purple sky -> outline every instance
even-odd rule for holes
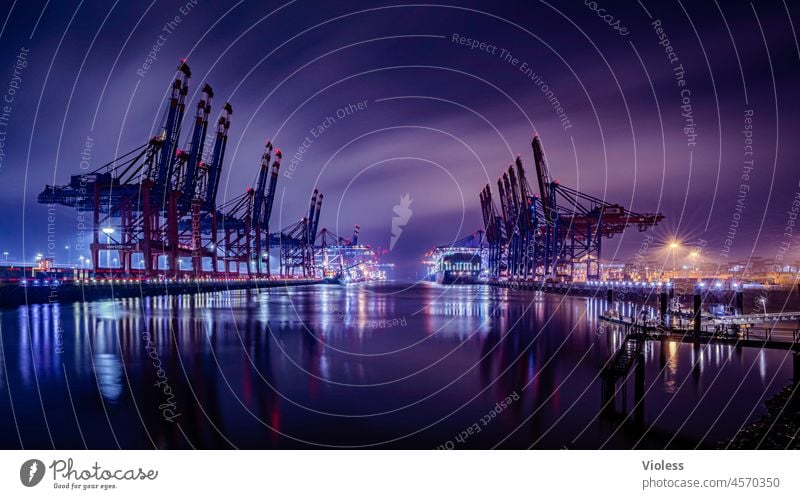
[[[388,258],[412,271],[426,249],[458,239],[483,226],[477,194],[488,181],[492,184],[518,153],[534,179],[530,139],[536,131],[542,138],[553,179],[641,212],[661,211],[667,218],[656,231],[656,239],[706,240],[705,255],[718,258],[729,245],[732,259],[755,253],[774,259],[782,242],[789,245],[786,260],[798,260],[792,237],[783,235],[800,176],[796,167],[799,52],[791,18],[800,19],[800,11],[777,1],[750,3],[712,2],[504,2],[459,2],[449,6],[396,5],[392,2],[272,2],[212,3],[170,2],[17,2],[0,12],[0,93],[14,92],[0,127],[4,137],[0,167],[1,248],[13,260],[28,259],[46,247],[45,208],[34,202],[45,183],[65,183],[78,168],[87,137],[93,141],[92,169],[146,141],[160,126],[165,94],[179,59],[186,57],[194,73],[190,97],[206,82],[215,88],[214,118],[226,100],[234,107],[230,143],[219,201],[237,196],[251,184],[257,172],[264,139],[269,136],[284,153],[284,173],[307,136],[311,140],[290,178],[281,175],[272,226],[285,226],[302,216],[314,187],[325,193],[321,225],[349,238],[354,223],[361,223],[363,242],[388,248],[394,207],[408,192],[413,214]],[[644,237],[634,231],[606,242],[603,256],[629,257]],[[59,208],[56,226],[58,240],[74,245],[76,213]],[[745,111],[753,110],[752,173],[743,181]],[[651,22],[658,19],[685,72],[683,88]],[[688,90],[697,135],[695,147],[688,147],[680,90]],[[571,126],[565,128],[541,87],[523,72],[529,66],[557,97]],[[160,34],[163,44],[152,67],[137,74]],[[453,42],[454,33],[491,46],[483,51]],[[27,50],[27,66],[14,72],[19,52]],[[330,116],[329,127],[316,138],[310,132]],[[734,217],[739,225],[730,243],[724,240]],[[362,102],[362,109],[337,117],[337,111]],[[182,19],[169,34],[163,27],[177,16]],[[517,64],[502,59],[503,49],[511,53]]]

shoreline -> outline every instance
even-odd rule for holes
[[[208,292],[250,289],[259,289],[331,283],[323,279],[263,279],[241,280],[191,280],[168,282],[146,283],[139,281],[130,282],[120,279],[121,282],[98,281],[87,283],[67,283],[56,285],[26,286],[12,285],[0,286],[0,309],[37,304],[87,302],[105,299],[168,295],[194,294]]]
[[[800,439],[796,438],[800,435],[800,386],[791,382],[774,396],[764,401],[767,412],[742,429],[727,442],[722,442],[718,448],[724,449],[747,450],[800,450]]]
[[[567,283],[547,284],[531,281],[488,281],[480,284],[512,290],[527,291],[539,291],[550,294],[589,297],[608,301],[611,294],[611,303],[639,303],[658,302],[660,292],[665,291],[669,293],[669,298],[679,297],[690,305],[694,293],[686,293],[683,289],[661,288],[654,286],[590,286],[583,283]],[[763,306],[768,312],[800,309],[800,289],[793,287],[776,287],[742,290],[744,301],[743,313],[751,313]],[[703,305],[733,305],[736,300],[736,292],[732,290],[707,288],[701,291]],[[766,306],[757,302],[763,298],[768,301]]]

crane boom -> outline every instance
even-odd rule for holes
[[[282,156],[280,149],[276,149],[275,154],[275,159],[272,165],[272,169],[267,194],[265,201],[264,211],[262,221],[262,227],[269,229],[270,220],[275,196],[277,183]]]
[[[261,220],[261,216],[265,196],[265,192],[271,157],[273,147],[271,142],[267,139],[256,184],[252,216],[254,223],[258,224]]]
[[[188,65],[183,60],[177,69],[180,74],[173,82],[167,115],[166,125],[163,134],[163,144],[157,168],[156,181],[158,186],[164,187],[171,175],[175,157],[175,153],[185,108],[185,100],[188,93],[188,88],[191,72]]]
[[[311,239],[312,243],[316,238],[318,230],[319,221],[321,210],[322,203],[324,195],[321,192],[318,197],[315,211],[313,220],[311,226]]]
[[[313,243],[314,239],[311,233],[311,229],[313,225],[314,209],[315,211],[317,197],[319,193],[318,189],[314,189],[311,199],[308,215],[306,219],[307,221],[306,233],[307,240]]]
[[[232,106],[227,102],[223,108],[224,115],[219,118],[217,128],[216,136],[209,173],[206,193],[205,208],[211,211],[215,209],[217,193],[222,170],[222,164],[224,160],[228,134],[231,122]]]
[[[192,135],[191,142],[191,147],[186,166],[185,174],[182,192],[182,201],[183,209],[186,209],[191,201],[195,196],[195,191],[197,180],[197,168],[202,155],[208,123],[208,118],[211,108],[211,100],[213,97],[213,90],[207,83],[202,90],[203,96],[198,103],[195,118],[195,124]]]
[[[535,135],[532,141],[532,147],[534,155],[534,159],[537,175],[537,181],[539,189],[539,192],[542,203],[546,210],[553,208],[552,201],[549,194],[550,181],[549,174],[545,160],[543,149],[538,135]]]

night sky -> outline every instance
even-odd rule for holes
[[[0,16],[0,92],[5,100],[0,119],[0,250],[10,252],[9,260],[29,260],[47,248],[46,208],[34,200],[45,184],[64,184],[79,171],[87,138],[92,144],[90,170],[146,142],[161,126],[166,93],[180,59],[185,57],[193,72],[188,109],[192,110],[203,82],[214,87],[213,121],[227,100],[235,109],[219,202],[240,195],[254,180],[267,136],[283,151],[284,159],[271,227],[286,226],[302,217],[315,186],[326,194],[320,225],[349,238],[355,223],[361,224],[362,242],[389,249],[394,206],[409,193],[412,214],[386,260],[402,264],[410,276],[427,248],[459,239],[483,226],[477,193],[489,181],[496,195],[496,179],[519,153],[534,180],[530,140],[536,132],[542,138],[553,179],[640,212],[660,211],[667,217],[653,235],[658,242],[677,237],[689,245],[701,240],[708,259],[742,259],[754,253],[772,259],[784,248],[786,261],[800,260],[793,233],[786,233],[798,187],[798,100],[800,51],[796,36],[800,10],[781,1],[748,2],[682,1],[457,2],[429,5],[388,2],[214,2],[185,0],[176,2],[4,2]],[[604,258],[629,258],[640,246],[644,236],[634,230],[606,242]],[[76,212],[59,208],[55,225],[60,248],[75,244]],[[149,51],[161,41],[156,61],[144,68]]]

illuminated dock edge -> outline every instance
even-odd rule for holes
[[[34,285],[0,285],[0,307],[11,307],[36,304],[84,302],[106,299],[169,295],[178,295],[239,290],[255,290],[271,288],[320,284],[339,284],[337,279],[308,279],[300,278],[276,279],[188,279],[90,279],[61,282],[56,281]]]

